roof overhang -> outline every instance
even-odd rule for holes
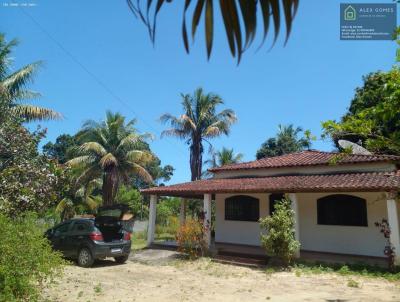
[[[155,187],[147,189],[141,190],[141,194],[148,195],[171,196],[189,198],[202,198],[204,194],[243,193],[265,193],[280,192],[285,193],[308,192],[385,192],[400,191],[400,175],[395,173],[353,173],[331,174],[309,175],[296,175],[246,178],[216,179],[208,179],[166,186]]]

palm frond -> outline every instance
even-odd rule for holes
[[[73,201],[71,199],[67,198],[63,198],[57,205],[55,209],[55,210],[57,213],[61,213],[65,211],[68,208],[72,208],[73,206]]]
[[[118,166],[118,161],[112,153],[107,153],[101,158],[99,163],[100,165],[103,169],[110,166]]]
[[[66,162],[66,164],[72,167],[77,167],[82,165],[86,165],[94,163],[95,159],[93,156],[87,155],[82,155],[84,156],[79,156],[72,159]]]
[[[62,115],[59,113],[55,111],[50,109],[37,106],[29,105],[17,105],[11,108],[11,109],[14,114],[19,117],[23,118],[27,121],[33,121],[54,120],[58,120],[62,119]]]
[[[33,78],[39,67],[43,65],[42,61],[38,61],[27,65],[18,70],[11,74],[5,77],[5,79],[1,81],[3,86],[7,89],[12,96],[17,92],[22,89],[26,87],[27,84],[33,82]]]
[[[258,7],[261,9],[261,25],[263,32],[262,45],[263,45],[270,30],[270,19],[272,19],[274,27],[274,45],[278,37],[281,26],[281,15],[283,12],[286,29],[286,34],[285,45],[291,33],[293,21],[295,17],[300,0],[219,0],[219,7],[230,51],[232,56],[237,58],[239,64],[242,55],[254,41],[258,25],[257,14]],[[185,0],[183,8],[182,37],[185,49],[188,53],[190,52],[189,41],[187,30],[186,17],[192,3],[194,8],[191,25],[192,40],[194,41],[199,23],[204,14],[205,36],[205,40],[207,53],[207,57],[210,58],[212,51],[214,35],[214,13],[213,0]],[[136,17],[144,23],[148,30],[151,41],[155,42],[157,16],[164,3],[173,1],[160,0],[156,1],[150,0],[127,0],[127,4],[134,15]],[[143,2],[145,3],[144,8],[142,6]]]
[[[134,162],[143,163],[147,163],[154,159],[154,157],[151,153],[147,151],[135,150],[131,150],[126,153],[126,156],[127,160]]]
[[[191,134],[186,131],[178,129],[168,129],[161,132],[161,138],[167,136],[173,136],[177,137],[181,139],[185,139],[189,137],[190,135]]]
[[[103,146],[97,142],[87,142],[78,147],[79,152],[82,153],[93,153],[96,155],[101,157],[108,153],[107,152]]]
[[[38,99],[42,97],[41,93],[33,91],[27,90],[20,90],[14,94],[14,97],[13,97],[16,102],[23,100],[28,100]]]
[[[149,184],[153,182],[153,179],[149,172],[142,166],[134,162],[130,161],[126,162],[130,165],[131,169],[131,173],[133,173],[137,175],[142,179],[148,183],[150,183]]]

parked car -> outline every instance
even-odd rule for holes
[[[113,205],[115,206],[100,207],[95,218],[75,218],[61,223],[46,231],[45,235],[49,240],[55,250],[61,251],[66,258],[76,259],[79,266],[86,267],[90,267],[96,259],[103,259],[107,257],[113,257],[117,263],[122,263],[126,262],[129,256],[131,248],[131,235],[129,231],[126,227],[127,223],[122,220],[127,210],[126,205]]]

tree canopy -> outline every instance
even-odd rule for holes
[[[363,86],[356,89],[354,98],[351,102],[348,112],[343,116],[339,122],[333,120],[329,120],[322,123],[324,131],[323,137],[330,137],[338,148],[337,141],[340,139],[345,139],[358,144],[375,153],[382,153],[400,155],[400,71],[399,67],[393,67],[389,72],[377,72],[371,73],[363,77]]]
[[[278,132],[275,137],[271,137],[264,142],[259,149],[256,154],[256,158],[259,159],[266,157],[270,157],[282,155],[296,152],[311,148],[311,142],[313,138],[309,130],[304,131],[300,126],[296,128],[291,124],[289,125],[279,125]],[[299,137],[302,132],[303,136]]]

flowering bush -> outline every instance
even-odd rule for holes
[[[34,211],[41,213],[56,202],[60,189],[63,170],[45,157],[37,153],[37,146],[41,138],[45,135],[45,131],[40,129],[32,134],[25,128],[17,122],[11,120],[3,122],[0,126],[0,212],[9,216],[16,216],[23,212],[30,211]]]
[[[197,220],[193,219],[189,219],[182,225],[180,227],[177,232],[176,239],[178,246],[178,251],[187,254],[191,259],[198,257],[199,255],[204,256],[207,246],[204,236],[206,229],[201,219]]]

